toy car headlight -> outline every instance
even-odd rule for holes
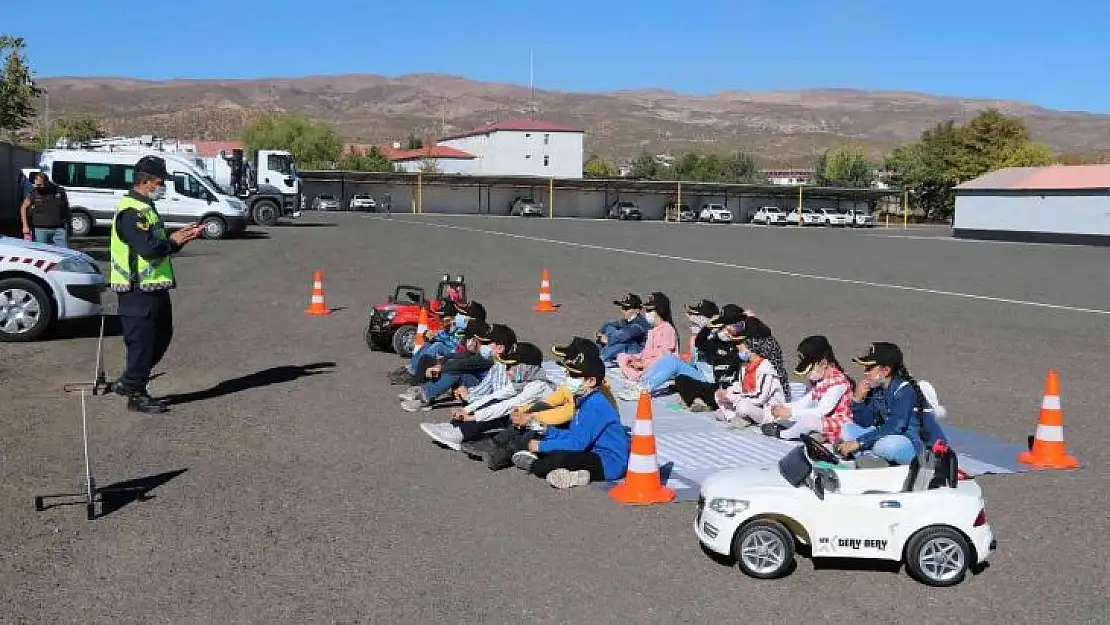
[[[390,310],[386,311],[385,316],[387,320],[392,319],[396,316],[397,312],[396,310]]]
[[[722,498],[716,498],[711,500],[708,507],[712,510],[725,516],[730,517],[746,510],[749,506],[749,502],[745,500]]]

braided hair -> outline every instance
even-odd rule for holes
[[[927,444],[927,430],[925,426],[925,413],[928,409],[927,403],[924,395],[917,381],[910,373],[903,362],[897,368],[892,375],[902,378],[909,384],[916,394],[916,409],[920,419],[920,432],[919,434],[923,444]]]
[[[854,392],[856,388],[856,382],[852,376],[848,374],[846,369],[840,364],[836,357],[834,352],[831,347],[831,346],[823,356],[823,358],[829,364],[827,365],[834,367],[843,373],[849,382],[850,388],[849,393]]]

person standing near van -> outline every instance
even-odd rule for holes
[[[388,192],[384,194],[383,203],[387,214],[387,218],[391,219],[391,213],[392,201],[391,194]]]
[[[164,185],[169,177],[164,159],[154,156],[145,156],[137,162],[134,169],[134,187],[119,202],[112,224],[110,247],[111,264],[110,283],[112,290],[117,293],[122,330],[127,354],[125,371],[113,385],[115,392],[128,398],[128,411],[154,414],[167,412],[166,404],[149,396],[147,387],[152,369],[161,361],[171,343],[173,332],[172,306],[169,291],[177,286],[170,256],[201,235],[204,228],[198,224],[192,224],[169,235],[154,203],[164,195]]]
[[[64,189],[50,181],[44,172],[35,172],[30,176],[33,186],[26,194],[20,210],[24,238],[45,244],[63,247],[68,247],[68,237],[71,216],[69,203]]]

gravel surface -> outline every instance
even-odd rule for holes
[[[1102,620],[1110,613],[1110,580],[1100,536],[1110,530],[1104,487],[1107,387],[1110,292],[1105,275],[1110,249],[960,242],[931,231],[842,231],[560,220],[318,214],[238,240],[193,243],[177,261],[176,337],[151,391],[178,397],[172,414],[154,417],[128,414],[119,397],[90,401],[93,470],[101,484],[142,479],[147,500],[111,502],[104,517],[87,523],[82,506],[33,511],[33,494],[79,488],[82,468],[78,400],[61,392],[61,382],[89,379],[95,351],[95,324],[70,324],[54,340],[0,348],[0,622],[511,622],[793,622],[1073,622]],[[402,412],[384,374],[399,363],[394,355],[370,352],[363,341],[368,309],[403,281],[432,287],[443,272],[465,274],[472,297],[540,347],[590,332],[616,312],[610,301],[625,292],[664,291],[677,306],[704,297],[751,307],[772,326],[787,352],[806,334],[827,333],[845,363],[873,339],[902,343],[911,372],[936,383],[953,424],[1017,442],[1035,428],[1046,370],[1060,369],[1069,448],[1084,464],[1080,470],[981,478],[999,545],[990,567],[952,590],[932,590],[887,567],[800,564],[786,580],[759,583],[704,555],[692,533],[693,503],[624,509],[593,487],[560,492],[513,469],[497,472],[433,445],[416,426],[441,414]],[[322,319],[303,315],[315,269],[324,270],[327,304],[341,309]],[[532,313],[543,268],[550,269],[557,315]],[[123,356],[122,340],[107,338],[108,372],[117,375]],[[102,255],[103,239],[88,242]]]

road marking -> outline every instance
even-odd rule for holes
[[[1110,316],[1110,310],[1087,308],[950,291],[903,285],[873,282],[861,280],[795,272],[716,261],[670,255],[539,237],[459,226],[418,221],[394,219],[395,222],[462,231],[557,245],[647,257],[666,260],[796,278],[911,292],[934,295],[1065,311]],[[384,217],[371,217],[384,221]]]

